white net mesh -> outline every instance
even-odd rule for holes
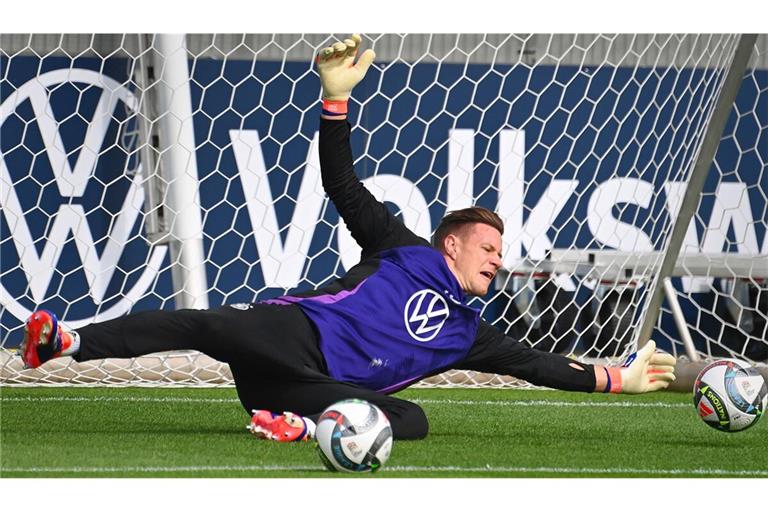
[[[685,236],[678,275],[683,276],[677,284],[676,291],[681,303],[690,313],[686,315],[687,324],[699,355],[705,358],[734,357],[755,362],[768,362],[768,235],[768,106],[766,94],[766,56],[768,49],[762,35],[753,49],[751,61],[718,148],[718,152],[700,200],[699,207]],[[676,333],[669,308],[664,306],[658,331],[675,340]]]
[[[196,352],[80,364],[64,358],[25,372],[15,354],[28,312],[43,307],[55,311],[70,329],[138,310],[239,303],[274,297],[295,288],[319,286],[339,276],[359,258],[359,251],[320,188],[316,141],[320,89],[311,57],[338,35],[187,35],[185,51],[159,36],[115,35],[5,35],[0,35],[1,96],[0,231],[1,368],[3,384],[172,384],[218,385],[231,383],[228,367]],[[351,107],[352,141],[357,173],[378,198],[388,202],[417,234],[428,237],[446,211],[476,204],[496,210],[506,222],[503,272],[489,295],[474,302],[488,322],[536,347],[586,359],[619,357],[632,346],[682,195],[739,37],[732,35],[383,35],[363,35],[363,45],[377,50],[377,63],[354,93]],[[698,352],[707,357],[730,354],[753,360],[768,359],[766,268],[768,207],[766,168],[768,108],[767,40],[761,35],[718,151],[674,281]],[[422,385],[522,385],[507,377],[451,371]],[[662,348],[682,354],[679,335],[665,308],[653,337]]]

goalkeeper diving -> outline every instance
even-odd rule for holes
[[[423,379],[453,368],[509,375],[539,385],[562,390],[637,394],[665,389],[674,378],[675,357],[656,351],[652,340],[620,367],[594,366],[535,349],[488,324],[467,302],[472,296],[484,296],[502,264],[503,222],[495,212],[475,206],[446,214],[429,242],[413,233],[364,187],[354,172],[347,110],[349,97],[375,59],[370,48],[358,56],[361,40],[357,35],[321,50],[315,59],[322,87],[319,145],[322,186],[362,250],[361,261],[340,278],[321,288],[245,304],[227,305],[207,310],[145,311],[86,326],[73,331],[64,330],[53,312],[38,310],[27,319],[21,351],[25,366],[34,368],[57,356],[70,355],[77,361],[108,358],[128,358],[161,351],[195,349],[230,365],[240,402],[251,417],[249,429],[259,437],[281,441],[311,439],[317,417],[329,405],[348,398],[364,399],[380,407],[390,420],[395,439],[420,439],[428,434],[428,419],[419,405],[390,395]]]

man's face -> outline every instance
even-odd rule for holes
[[[447,261],[466,294],[480,296],[487,294],[489,286],[502,264],[501,257],[502,237],[498,230],[486,224],[476,223],[465,227],[457,232],[446,237],[444,249]]]

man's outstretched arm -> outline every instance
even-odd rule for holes
[[[348,100],[354,87],[365,75],[375,56],[372,50],[366,50],[355,64],[355,59],[361,40],[359,36],[355,35],[351,38],[323,49],[317,56],[317,66],[323,90],[323,111],[320,124],[319,153],[323,186],[354,238],[363,249],[363,257],[370,253],[392,247],[405,245],[428,244],[409,230],[380,202],[362,185],[354,171],[354,162],[350,144],[350,127],[346,119]]]
[[[609,367],[580,363],[563,356],[534,349],[505,335],[489,324],[481,321],[475,342],[470,352],[457,368],[509,375],[523,379],[534,384],[563,390],[636,394],[664,389],[675,379],[674,368],[677,360],[668,353],[656,352],[654,343],[650,342],[619,367]]]

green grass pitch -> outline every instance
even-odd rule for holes
[[[396,441],[389,462],[372,478],[407,477],[768,477],[765,443],[768,422],[764,419],[750,429],[733,435],[713,430],[698,419],[689,394],[658,393],[636,397],[544,391],[456,389],[410,389],[398,395],[421,404],[430,419],[430,434],[425,441]],[[0,477],[202,477],[371,478],[371,475],[346,475],[325,471],[315,451],[314,443],[279,444],[255,439],[244,429],[249,419],[238,403],[234,389],[58,388],[4,388],[0,388]]]

